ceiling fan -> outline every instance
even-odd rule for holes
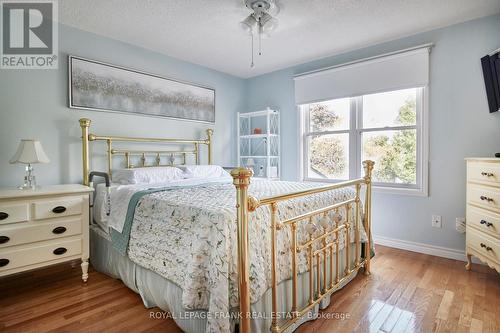
[[[262,37],[269,37],[271,32],[275,30],[278,26],[278,21],[275,17],[280,12],[280,7],[276,0],[244,0],[245,6],[252,11],[244,20],[240,22],[240,27],[246,34],[250,35],[252,48],[251,62],[250,67],[252,68],[255,66],[254,61],[254,36],[257,35],[259,44],[259,49],[258,54],[262,56]]]

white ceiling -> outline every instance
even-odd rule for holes
[[[60,19],[62,23],[101,35],[130,43],[187,61],[241,77],[251,77],[297,64],[409,35],[500,12],[500,0],[280,0],[282,9],[278,16],[280,25],[270,38],[263,41],[263,55],[256,58],[256,68],[250,69],[250,37],[243,34],[237,24],[250,12],[243,6],[243,0],[63,0],[59,2]]]

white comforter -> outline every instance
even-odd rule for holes
[[[158,192],[144,196],[137,205],[130,235],[128,255],[132,261],[157,273],[181,287],[183,291],[182,304],[187,310],[204,309],[209,311],[207,332],[228,332],[230,328],[229,310],[238,305],[237,281],[237,239],[235,217],[235,189],[231,183],[209,183],[191,180],[180,184],[174,184],[175,189]],[[249,227],[251,302],[257,301],[271,285],[271,261],[270,216],[268,207],[261,207],[250,215]],[[343,201],[355,195],[351,189],[342,189],[284,202],[279,205],[279,215],[282,220],[337,202]],[[250,195],[262,197],[296,191],[318,186],[319,184],[287,182],[253,181],[249,188]],[[129,186],[118,188],[112,196],[111,226],[118,230],[122,227],[130,197],[137,191],[151,186]],[[290,231],[286,228],[278,233],[278,281],[290,278]],[[309,236],[306,230],[306,223],[300,223],[298,227],[299,244],[305,242]],[[299,273],[307,270],[307,259],[304,253],[299,253]],[[335,224],[330,216],[329,228],[333,228]],[[343,235],[340,240],[343,249],[345,241]],[[362,240],[366,240],[366,234],[362,231]],[[345,217],[345,212],[339,212]]]

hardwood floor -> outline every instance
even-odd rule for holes
[[[370,278],[360,275],[345,288],[334,295],[330,306],[322,312],[324,318],[302,325],[297,332],[500,332],[500,275],[484,266],[474,265],[472,271],[466,271],[462,262],[377,246],[377,254],[372,264],[373,272]],[[81,283],[79,264],[72,270],[65,265],[0,279],[0,332],[181,332],[171,319],[152,319],[149,314],[160,309],[145,309],[140,298],[119,281],[91,270],[88,284]]]

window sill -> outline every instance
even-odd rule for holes
[[[404,188],[398,187],[378,186],[374,185],[372,189],[373,189],[373,192],[378,193],[386,194],[401,195],[414,196],[425,197],[429,196],[426,190],[421,188]]]
[[[421,188],[414,188],[396,187],[384,186],[373,184],[372,189],[373,193],[378,193],[396,195],[418,196],[421,197],[428,197],[428,193],[427,189]],[[337,180],[321,179],[308,178],[304,178],[303,181],[309,182],[328,183],[337,183],[342,181]]]

